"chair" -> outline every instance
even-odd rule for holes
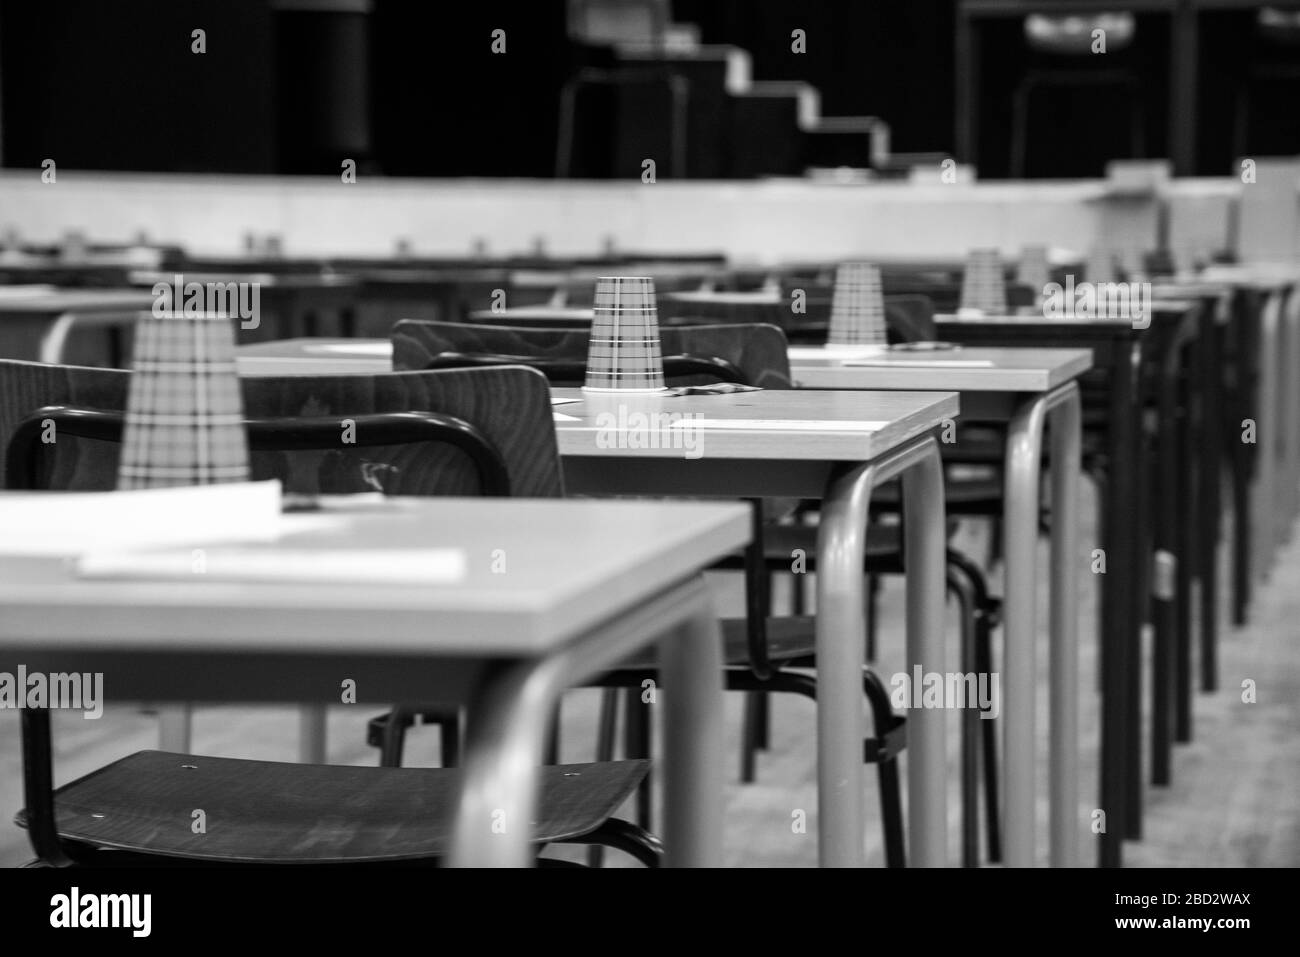
[[[1140,80],[1136,73],[1127,67],[1084,67],[1077,65],[1092,57],[1093,30],[1104,30],[1107,57],[1129,46],[1135,34],[1135,22],[1131,13],[1093,15],[1089,17],[1032,15],[1024,21],[1025,42],[1037,61],[1017,86],[1013,98],[1010,171],[1011,179],[1023,179],[1026,173],[1030,96],[1036,89],[1051,87],[1113,86],[1124,91],[1128,108],[1130,156],[1140,157],[1145,153]]]
[[[27,809],[18,820],[30,829],[37,854],[48,863],[110,864],[190,860],[255,863],[434,861],[448,851],[450,796],[456,793],[460,772],[453,768],[413,769],[332,767],[218,759],[141,751],[52,792],[47,712],[24,713]],[[496,368],[367,376],[254,377],[242,380],[254,479],[279,478],[290,492],[338,494],[379,489],[389,494],[515,494],[536,497],[562,496],[563,488],[545,380],[532,369]],[[0,361],[0,439],[7,487],[90,490],[112,488],[131,372]],[[624,849],[651,867],[659,861],[659,842],[641,828],[611,818],[648,772],[648,761],[545,768],[536,842],[604,843]],[[163,827],[165,821],[186,820],[201,789],[205,809],[223,808],[223,834],[196,845],[188,829]],[[340,449],[339,423],[345,417],[356,422],[355,443]],[[59,442],[42,444],[41,423],[53,418]],[[180,767],[189,763],[204,771],[201,783]],[[344,812],[340,796],[366,794]],[[121,809],[119,814],[89,813],[106,806]]]
[[[619,68],[611,70],[588,68],[578,71],[563,87],[560,94],[560,114],[557,133],[556,178],[624,177],[644,174],[643,157],[663,157],[655,174],[679,179],[685,175],[687,156],[687,107],[689,99],[689,81],[663,68]],[[606,103],[585,113],[580,110],[582,92],[605,92]],[[593,140],[608,139],[607,154],[594,147]],[[592,162],[592,156],[607,155],[607,163]],[[595,128],[589,132],[583,125],[583,118]]]
[[[801,547],[815,567],[816,528],[789,522],[799,511],[785,510],[781,520],[765,519],[756,503],[753,543],[744,557],[717,566],[746,572],[747,618],[723,620],[727,689],[752,692],[787,691],[814,697],[815,681],[788,669],[815,666],[813,620],[803,615],[769,619],[771,574],[790,571],[791,550]],[[590,330],[403,321],[393,328],[394,368],[501,361],[531,362],[558,382],[580,382]],[[785,337],[775,326],[756,323],[736,325],[665,326],[660,329],[666,379],[693,384],[702,378],[728,379],[769,388],[792,388]],[[864,760],[878,764],[887,863],[901,866],[904,857],[896,757],[904,745],[905,719],[893,714],[884,688],[873,673],[864,670],[864,691],[872,708],[876,737],[864,743]],[[962,605],[964,639],[984,641],[986,662],[989,628],[980,628],[980,608],[993,606],[976,566],[953,551],[949,558],[950,586]],[[868,534],[866,573],[895,575],[904,571],[901,531],[898,526],[873,525]],[[759,693],[748,698],[745,739],[742,745],[742,780],[753,781],[756,750],[764,740],[765,698]],[[644,719],[633,695],[629,695],[628,729],[632,754],[649,754]],[[630,689],[655,676],[652,662],[633,662],[607,681]],[[996,822],[996,785],[991,783],[990,850],[994,859],[1000,856]],[[613,733],[606,728],[601,737],[602,754],[612,749]],[[639,820],[649,820],[648,791],[643,791]],[[615,705],[607,703],[602,712],[612,722]],[[972,778],[968,803],[974,804]],[[976,654],[973,643],[966,660]],[[992,750],[985,752],[992,768]]]
[[[1235,84],[1235,105],[1233,135],[1233,157],[1250,156],[1250,105],[1252,96],[1261,86],[1290,84],[1293,88],[1300,84],[1300,11],[1275,9],[1266,7],[1257,12],[1254,48],[1248,56],[1248,64]],[[1298,140],[1293,139],[1272,152],[1279,154],[1285,151],[1295,152]],[[1284,128],[1293,128],[1292,124],[1278,124]],[[1253,148],[1263,148],[1257,142]]]

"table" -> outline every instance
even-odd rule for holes
[[[149,292],[134,289],[38,288],[29,292],[10,291],[18,287],[0,287],[0,355],[6,358],[32,360],[55,363],[64,361],[67,339],[74,325],[108,327],[132,327],[140,312],[152,310],[155,297]]]
[[[556,429],[568,492],[576,494],[822,498],[816,623],[818,700],[819,854],[823,866],[862,866],[864,837],[862,741],[865,735],[859,675],[865,663],[865,534],[871,491],[877,485],[902,474],[905,487],[906,551],[925,558],[909,565],[907,611],[908,669],[923,662],[926,670],[943,672],[944,554],[945,541],[942,475],[937,445],[930,432],[958,414],[957,396],[950,392],[831,392],[774,390],[714,396],[617,395],[556,388],[556,398],[579,400],[557,406]],[[915,709],[909,713],[909,851],[913,864],[940,866],[947,861],[943,715]],[[391,349],[381,341],[296,341],[240,347],[240,374],[312,374],[323,368],[368,373],[391,371]],[[628,440],[630,414],[702,415],[716,422],[733,421],[735,428],[704,427],[702,455],[688,459],[682,447],[634,448]],[[329,366],[316,366],[324,354]]]
[[[566,418],[555,423],[568,491],[578,494],[822,498],[818,548],[816,638],[819,858],[822,866],[862,866],[864,854],[864,719],[860,676],[865,663],[865,537],[871,493],[876,484],[903,476],[907,573],[907,669],[946,672],[943,637],[945,528],[942,469],[933,430],[958,414],[958,397],[952,392],[832,392],[775,390],[714,396],[617,395],[556,388],[555,397],[579,401],[556,407]],[[947,859],[945,716],[941,710],[912,709],[908,714],[908,811],[910,860],[917,866],[945,866]],[[635,415],[704,416],[698,431],[702,455],[686,459],[682,448],[644,448],[644,435],[631,417]]]
[[[349,332],[348,312],[355,304],[361,285],[356,276],[327,270],[316,272],[301,271],[300,266],[283,270],[136,270],[129,273],[129,281],[135,285],[151,287],[162,282],[174,287],[177,282],[209,284],[250,284],[256,288],[258,307],[255,325],[247,326],[242,320],[237,327],[241,342],[280,338],[295,332],[321,331],[318,312],[333,311],[339,315],[341,332]],[[278,329],[262,321],[262,297],[279,319]]]
[[[422,308],[396,316],[390,311],[383,312],[379,318],[390,326],[398,318],[429,318],[447,321],[460,321],[472,303],[492,300],[494,290],[508,288],[510,272],[505,267],[461,265],[420,266],[390,263],[368,265],[355,270],[362,283],[362,297],[367,305],[397,307],[418,302]]]
[[[379,374],[392,372],[392,344],[390,339],[342,339],[309,337],[253,343],[237,347],[236,358],[239,374],[244,375],[304,375]]]
[[[346,554],[350,549],[456,547],[469,559],[463,581],[436,585],[319,585],[261,582],[94,580],[72,578],[59,558],[0,557],[0,670],[103,672],[105,692],[118,701],[171,696],[191,701],[338,701],[341,678],[355,679],[359,697],[370,705],[398,700],[444,700],[469,706],[467,750],[451,862],[462,865],[523,865],[531,859],[526,828],[492,834],[493,813],[505,810],[507,821],[531,820],[546,727],[561,692],[607,670],[637,649],[658,641],[665,692],[665,836],[671,864],[719,865],[722,827],[723,741],[720,632],[699,571],[749,541],[750,510],[736,504],[470,499],[392,499],[380,506],[351,504],[327,499],[325,528],[310,523],[271,546]],[[494,574],[489,557],[496,548],[509,555],[509,575]]]
[[[1099,862],[1104,866],[1119,866],[1123,837],[1139,838],[1141,806],[1140,673],[1137,669],[1141,614],[1141,585],[1146,580],[1138,533],[1140,480],[1146,455],[1134,414],[1140,403],[1144,354],[1149,350],[1150,327],[1138,327],[1128,321],[1097,319],[1044,319],[1041,315],[965,317],[936,315],[938,338],[979,346],[1091,347],[1095,367],[1106,372],[1107,404],[1107,457],[1111,467],[1104,491],[1102,544],[1108,561],[1101,594],[1102,728],[1101,809],[1106,815],[1106,831],[1099,835]]]
[[[799,387],[821,389],[952,389],[962,392],[963,420],[1010,422],[1004,459],[1004,505],[1006,592],[1004,603],[1005,816],[1004,821],[1005,862],[1010,866],[1031,866],[1034,861],[1035,816],[1034,755],[1036,744],[1036,546],[1039,515],[1039,477],[1044,424],[1052,420],[1052,492],[1050,670],[1050,861],[1053,866],[1076,866],[1078,835],[1078,732],[1077,545],[1081,427],[1079,391],[1075,379],[1093,365],[1090,351],[1079,349],[967,348],[941,353],[892,352],[876,357],[852,359],[820,347],[790,347],[792,373]]]
[[[467,317],[469,321],[490,324],[497,322],[525,321],[531,324],[567,328],[590,326],[594,319],[594,308],[544,305],[528,305],[516,307],[508,307],[502,310],[484,309],[470,311]]]
[[[1265,580],[1298,504],[1296,487],[1300,482],[1300,388],[1295,371],[1300,368],[1300,271],[1293,266],[1262,264],[1208,267],[1201,277],[1208,282],[1224,283],[1264,298],[1263,306],[1256,316],[1250,316],[1253,327],[1246,335],[1254,339],[1257,362],[1254,400],[1256,479],[1254,514],[1251,524],[1252,552],[1250,562],[1254,580]]]
[[[1193,277],[1177,277],[1152,284],[1152,294],[1157,300],[1183,297],[1201,300],[1195,379],[1199,400],[1189,412],[1197,417],[1199,439],[1195,480],[1195,504],[1196,576],[1200,582],[1200,620],[1201,690],[1217,691],[1218,548],[1222,507],[1221,492],[1225,441],[1229,434],[1237,434],[1240,427],[1229,420],[1230,392],[1240,388],[1244,371],[1234,367],[1238,360],[1231,343],[1234,289],[1226,283],[1209,283]],[[1180,647],[1180,668],[1187,673],[1180,677],[1177,692],[1177,741],[1187,741],[1191,739],[1190,662],[1181,660],[1185,650]],[[1238,516],[1237,535],[1243,534],[1244,507]],[[1234,558],[1242,553],[1241,543],[1234,543]],[[1180,568],[1180,586],[1190,576]],[[1234,580],[1240,580],[1241,572],[1234,569]],[[1232,480],[1237,481],[1238,473],[1234,468]],[[1180,594],[1180,609],[1186,597]],[[1234,494],[1234,505],[1242,497]],[[1185,532],[1193,531],[1183,522]],[[1184,474],[1182,482],[1192,477]]]

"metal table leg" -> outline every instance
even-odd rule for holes
[[[720,632],[703,579],[698,576],[646,602],[543,659],[502,664],[471,700],[462,790],[454,828],[450,863],[455,866],[527,866],[532,860],[530,824],[536,809],[538,771],[555,705],[565,690],[612,668],[656,636],[660,636],[662,687],[660,702],[669,706],[665,719],[665,836],[670,866],[718,866],[721,861],[723,770],[722,650]]]
[[[904,480],[905,549],[907,554],[907,669],[919,664],[923,671],[944,671],[944,503],[938,443],[928,434],[872,463],[857,466],[832,477],[824,494],[819,526],[816,629],[819,808],[819,855],[822,866],[852,867],[864,865],[864,775],[862,755],[864,729],[861,675],[865,663],[864,560],[870,491],[877,484],[902,473]],[[917,866],[944,866],[947,855],[945,716],[942,710],[913,709],[908,713],[908,744],[910,861]]]
[[[1078,728],[1078,541],[1082,430],[1081,421],[1081,400],[1077,386],[1073,383],[1059,391],[1063,394],[1051,411],[1051,487],[1052,507],[1050,627],[1050,771],[1050,864],[1059,867],[1077,867],[1079,821],[1078,816],[1079,737]]]
[[[1217,690],[1218,565],[1218,550],[1221,538],[1223,463],[1223,435],[1221,428],[1224,403],[1224,378],[1219,362],[1224,353],[1224,328],[1213,311],[1207,310],[1202,322],[1200,358],[1200,379],[1201,395],[1199,433],[1203,455],[1199,484],[1200,526],[1198,537],[1200,544],[1197,575],[1200,583],[1200,688],[1206,692]]]
[[[1006,864],[1014,867],[1033,866],[1035,855],[1035,819],[1034,754],[1036,746],[1036,638],[1035,613],[1040,466],[1044,425],[1052,410],[1053,489],[1051,686],[1053,755],[1050,792],[1052,799],[1052,864],[1065,864],[1073,858],[1077,773],[1077,583],[1073,576],[1077,513],[1081,417],[1077,386],[1073,382],[1048,394],[1028,398],[1015,411],[1008,430],[1006,455],[1004,509],[1006,580],[1003,617],[1005,639],[1003,700],[1005,797],[1004,842]]]
[[[1278,457],[1279,399],[1278,367],[1279,363],[1281,294],[1275,293],[1270,295],[1260,316],[1258,344],[1259,354],[1256,411],[1256,486],[1254,492],[1254,514],[1252,524],[1252,539],[1254,546],[1252,567],[1256,582],[1265,581],[1270,573],[1276,540],[1276,492],[1279,463]]]
[[[1137,558],[1137,546],[1133,532],[1138,442],[1135,419],[1141,358],[1140,344],[1119,345],[1112,360],[1108,432],[1109,471],[1105,491],[1103,543],[1109,562],[1102,590],[1101,636],[1102,656],[1102,743],[1100,801],[1098,809],[1105,814],[1105,830],[1099,833],[1099,865],[1114,868],[1122,862],[1122,842],[1127,831],[1128,754],[1131,748],[1128,679],[1136,658],[1136,597],[1132,594]]]

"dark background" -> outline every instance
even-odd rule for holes
[[[0,149],[5,167],[36,168],[49,156],[62,167],[114,170],[337,174],[342,157],[355,158],[361,171],[408,176],[554,176],[560,90],[577,69],[613,65],[612,52],[568,40],[564,0],[375,1],[371,15],[282,11],[260,0],[0,0]],[[751,52],[756,80],[808,80],[820,90],[824,115],[878,115],[890,123],[895,151],[947,151],[953,147],[953,0],[675,0],[674,20],[699,24],[705,43],[731,43]],[[1045,93],[1033,102],[1030,176],[1098,175],[1107,158],[1126,155],[1124,93],[1086,89]],[[1221,176],[1232,167],[1234,95],[1245,67],[1263,57],[1250,13],[1208,14],[1202,32],[1201,119],[1197,172]],[[1011,91],[1032,61],[1017,20],[998,20],[985,27],[980,176],[1007,175]],[[1166,154],[1168,25],[1162,17],[1138,17],[1138,44],[1113,57],[1140,77],[1147,156]],[[630,125],[657,123],[653,100],[587,99],[576,147],[585,158],[610,156],[582,167],[585,175],[636,175],[617,154]],[[1247,149],[1258,155],[1300,152],[1299,76],[1257,86]],[[699,165],[713,176],[802,171],[798,151],[768,167],[736,154],[732,163]],[[766,149],[731,130],[723,147],[737,154]],[[789,33],[797,27],[807,31],[808,53],[792,54]],[[207,31],[207,53],[192,54],[190,32],[198,26]],[[507,30],[507,55],[490,53],[491,30]]]

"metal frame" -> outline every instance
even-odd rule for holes
[[[817,677],[819,853],[822,866],[859,867],[864,865],[863,725],[860,678],[864,668],[866,626],[862,575],[871,492],[876,485],[901,475],[904,489],[905,554],[909,556],[907,572],[907,667],[943,672],[946,658],[943,625],[945,577],[945,528],[942,466],[937,442],[929,433],[873,461],[833,474],[827,483],[819,526],[816,635]],[[909,713],[908,810],[911,860],[914,866],[943,866],[947,864],[946,714],[918,709]]]

